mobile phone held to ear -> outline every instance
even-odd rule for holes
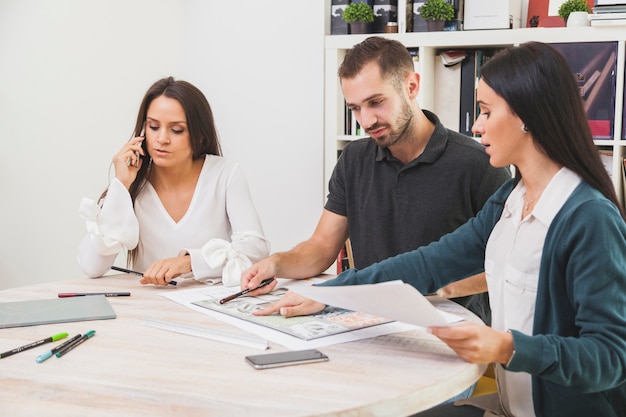
[[[256,369],[264,369],[308,363],[328,361],[330,359],[325,354],[315,349],[305,350],[291,351],[275,353],[246,356],[245,359],[250,365]]]

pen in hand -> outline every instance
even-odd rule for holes
[[[137,275],[142,277],[145,275],[141,272],[135,271],[119,267],[115,266],[111,266],[110,269],[126,273]],[[171,285],[177,285],[177,282],[175,281],[169,281],[168,284]]]
[[[256,288],[252,289],[246,289],[237,293],[231,295],[220,300],[218,303],[223,304],[227,302],[251,292],[268,285],[275,280],[273,279],[275,278],[269,278],[262,281],[261,282]]]

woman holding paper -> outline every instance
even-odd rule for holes
[[[269,255],[269,244],[264,237],[261,223],[251,198],[246,180],[239,165],[223,158],[210,106],[202,92],[190,83],[168,77],[155,82],[146,93],[140,106],[133,137],[113,158],[115,177],[97,203],[84,198],[79,211],[87,225],[88,234],[80,244],[78,259],[80,266],[88,276],[97,277],[108,271],[121,250],[128,250],[128,265],[143,273],[140,283],[162,285],[181,275],[202,279],[222,278],[225,285],[239,285],[239,277],[244,269]]]
[[[532,42],[500,52],[483,67],[477,93],[480,112],[472,130],[479,135],[493,166],[515,165],[516,177],[498,190],[475,218],[438,241],[420,249],[388,259],[363,270],[348,270],[326,285],[351,285],[384,282],[400,278],[424,293],[431,293],[451,282],[485,270],[492,312],[492,327],[469,323],[445,327],[433,327],[428,330],[450,346],[462,359],[474,363],[495,363],[498,393],[439,406],[418,415],[423,416],[613,416],[626,416],[626,224],[612,184],[595,148],[575,81],[566,60],[554,49],[544,44]],[[310,313],[320,308],[320,304],[289,293],[282,300],[259,314],[277,311],[286,316]]]

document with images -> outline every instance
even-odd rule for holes
[[[286,318],[279,315],[255,316],[251,312],[264,308],[277,301],[287,292],[287,288],[281,288],[270,293],[257,297],[240,297],[223,304],[218,303],[222,296],[212,296],[207,299],[193,302],[193,304],[277,330],[305,340],[310,340],[386,323],[394,321],[365,313],[329,306],[317,314],[298,317]]]

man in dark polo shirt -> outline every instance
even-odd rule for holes
[[[510,177],[508,170],[492,168],[482,145],[465,135],[446,129],[434,114],[420,109],[416,100],[420,84],[419,74],[415,73],[410,54],[401,43],[379,37],[370,37],[349,51],[339,69],[339,75],[346,103],[370,138],[355,141],[346,146],[338,160],[329,183],[328,199],[315,231],[309,239],[289,251],[274,254],[243,272],[241,288],[255,288],[263,279],[276,276],[286,278],[306,278],[320,274],[333,263],[346,239],[350,238],[356,268],[363,268],[373,263],[427,244],[454,230],[476,214],[496,189]],[[469,308],[489,324],[490,314],[487,293],[483,292],[454,300]],[[281,308],[279,313],[286,316],[297,315],[297,306]],[[470,278],[485,292],[484,274]],[[251,295],[268,292],[275,287],[273,283]]]

